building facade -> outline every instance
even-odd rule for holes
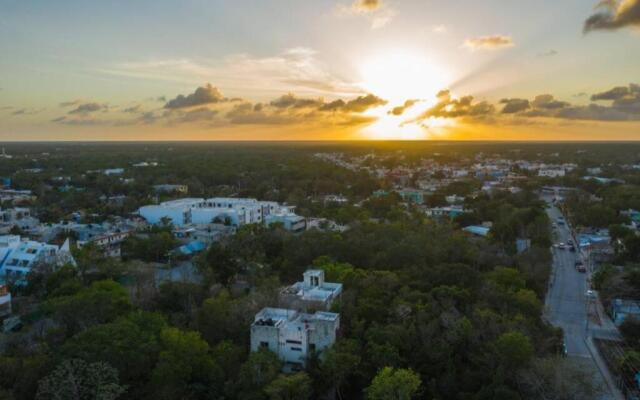
[[[139,214],[152,224],[159,224],[166,220],[177,226],[182,226],[190,224],[208,224],[215,222],[236,226],[251,224],[265,223],[267,217],[273,215],[269,220],[273,222],[282,221],[287,226],[297,229],[300,223],[291,207],[281,205],[276,202],[266,201],[259,201],[255,199],[239,198],[212,198],[208,199],[196,198],[184,198],[165,202],[155,205],[144,206],[139,209]]]
[[[267,349],[275,353],[285,364],[284,370],[298,370],[304,367],[310,354],[316,354],[322,357],[325,350],[334,344],[338,335],[340,320],[339,314],[327,312],[317,312],[313,314],[302,313],[294,310],[277,308],[264,308],[257,314],[251,327],[251,351],[255,352],[261,349]]]

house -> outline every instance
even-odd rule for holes
[[[331,194],[329,195],[324,196],[324,203],[327,204],[336,204],[341,205],[348,204],[349,202],[348,198],[342,195]]]
[[[12,296],[9,290],[7,285],[0,283],[0,319],[9,316],[12,312]]]
[[[447,217],[452,219],[470,211],[466,210],[461,206],[449,206],[447,207],[439,207],[429,208],[425,209],[425,214],[432,218],[440,218]]]
[[[94,244],[103,251],[106,256],[118,258],[121,256],[121,245],[133,232],[133,230],[122,230],[124,231],[109,232],[89,238],[84,241],[79,240],[76,245],[80,248],[90,243]]]
[[[612,303],[612,319],[616,326],[620,326],[624,322],[626,318],[631,317],[636,318],[640,318],[640,302],[634,300],[614,299]]]
[[[53,245],[21,238],[19,235],[5,235],[0,237],[0,275],[9,278],[19,281],[25,278],[28,273],[36,266],[41,263],[59,266],[67,264],[75,265],[75,261],[71,254],[68,240],[61,246]]]
[[[299,216],[292,212],[288,211],[286,212],[280,212],[272,214],[266,215],[264,219],[265,225],[268,226],[275,223],[281,223],[285,230],[293,232],[301,232],[306,230],[306,218]]]
[[[318,311],[313,314],[303,313],[294,310],[277,308],[264,308],[257,314],[251,327],[251,351],[255,352],[261,349],[267,349],[273,352],[285,363],[284,370],[286,371],[303,369],[310,354],[316,354],[322,357],[325,350],[331,347],[336,341],[340,325],[340,314]]]
[[[303,275],[303,281],[294,283],[294,284],[283,289],[280,294],[280,299],[281,303],[292,309],[308,311],[311,310],[329,310],[334,301],[339,298],[342,292],[342,283],[335,283],[325,282],[325,274],[323,270],[313,269],[309,269]]]
[[[36,199],[36,195],[35,197],[30,190],[23,190],[9,189],[5,188],[0,190],[0,202],[6,202],[10,201],[14,203],[25,202],[32,201]]]
[[[11,209],[0,210],[0,231],[6,233],[15,226],[22,230],[27,230],[35,228],[39,225],[39,220],[31,215],[30,208],[16,207]]]
[[[125,171],[125,169],[123,168],[114,168],[110,169],[106,169],[102,171],[103,174],[109,176],[118,175],[122,175]]]

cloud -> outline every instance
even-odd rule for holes
[[[184,111],[173,112],[166,115],[168,118],[168,124],[172,125],[179,124],[188,124],[198,122],[214,122],[216,117],[220,111],[204,107],[200,107],[202,108],[191,109]]]
[[[500,35],[492,35],[490,36],[485,36],[473,38],[465,39],[464,46],[472,50],[497,50],[512,47],[516,44],[510,36]]]
[[[597,93],[591,96],[591,101],[607,100],[611,100],[616,101],[625,98],[637,98],[640,93],[640,86],[635,84],[630,84],[628,87],[622,86],[615,87],[611,89],[604,92]]]
[[[371,29],[379,29],[385,26],[397,15],[396,11],[381,0],[354,0],[350,6],[343,4],[339,4],[336,9],[337,10],[336,14],[339,16],[347,16],[362,15],[367,17],[370,19]]]
[[[532,100],[520,98],[508,98],[498,101],[502,108],[500,113],[496,113],[496,106],[487,102],[474,102],[473,96],[465,96],[458,98],[453,98],[448,90],[443,91],[438,94],[438,103],[426,111],[414,121],[407,122],[419,122],[431,117],[446,118],[472,119],[486,122],[508,124],[518,124],[545,123],[541,118],[563,120],[614,121],[640,121],[640,85],[631,84],[627,86],[621,86],[597,93],[591,96],[592,101],[609,102],[609,105],[593,103],[585,105],[574,105],[568,102],[556,99],[552,94],[542,94],[537,96]]]
[[[139,104],[128,107],[123,110],[124,113],[136,114],[142,112],[142,106]]]
[[[296,97],[293,93],[288,93],[270,102],[271,106],[278,108],[317,108],[323,104],[323,99],[305,99]]]
[[[361,113],[369,109],[370,108],[374,108],[380,106],[386,105],[387,101],[376,96],[372,94],[368,94],[365,96],[360,96],[353,100],[347,102],[343,108],[343,111]]]
[[[340,99],[322,105],[319,109],[321,111],[333,111],[350,112],[361,113],[371,108],[386,105],[387,101],[372,94],[368,94],[364,96],[360,96],[353,100],[347,101]]]
[[[585,34],[596,30],[615,30],[627,27],[640,27],[640,0],[607,0],[599,2],[596,6],[597,11],[593,14],[585,21],[583,31]]]
[[[377,10],[381,8],[382,4],[381,5],[381,0],[355,0],[351,7],[358,12],[372,12]]]
[[[527,110],[531,107],[529,100],[526,99],[510,98],[500,100],[500,104],[505,104],[501,112],[504,114],[513,114],[521,112]]]
[[[185,108],[209,104],[222,102],[226,100],[218,88],[214,87],[208,82],[205,86],[197,88],[194,93],[186,95],[179,95],[173,99],[168,101],[163,107],[167,109],[174,109]]]
[[[398,116],[402,115],[407,109],[413,107],[419,100],[415,99],[411,99],[406,101],[403,105],[394,107],[393,109],[388,112],[388,114]]]
[[[418,120],[424,120],[432,117],[439,118],[467,118],[465,117],[482,118],[491,115],[495,113],[495,106],[485,101],[479,102],[474,102],[474,96],[466,96],[459,98],[454,98],[451,94],[449,90],[443,90],[437,94],[438,102],[418,117]]]
[[[68,101],[59,103],[59,106],[64,108],[67,107],[75,106],[83,102],[81,101],[83,100],[75,99],[77,100]]]
[[[34,115],[39,113],[44,110],[41,109],[25,108],[15,109],[11,114],[11,115],[15,116],[30,115]]]
[[[106,111],[109,109],[108,105],[96,102],[88,102],[84,103],[76,103],[77,105],[76,107],[68,112],[68,114],[73,115],[75,114],[80,115],[87,115],[95,112],[102,111]]]
[[[552,110],[564,108],[569,106],[570,104],[567,102],[556,100],[553,95],[547,94],[543,94],[535,97],[531,104],[533,108]]]

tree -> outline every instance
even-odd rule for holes
[[[312,393],[311,380],[305,372],[300,372],[290,375],[280,375],[267,386],[265,390],[270,400],[305,400],[309,399]]]
[[[180,398],[199,399],[205,398],[218,390],[221,391],[223,373],[209,353],[209,346],[200,336],[197,332],[183,332],[176,328],[164,328],[161,333],[160,338],[163,349],[158,356],[158,361],[152,373],[152,383],[157,399],[176,399]]]
[[[234,316],[233,311],[235,303],[227,290],[221,290],[216,296],[205,300],[198,311],[196,320],[198,329],[202,334],[204,339],[213,346],[224,339],[236,339],[243,336],[246,326]]]
[[[86,329],[91,326],[112,321],[131,310],[131,305],[127,291],[119,284],[111,280],[94,282],[90,287],[83,289],[72,295],[57,297],[47,302],[44,307],[51,311],[56,319],[64,325],[69,336]]]
[[[501,335],[496,342],[497,353],[500,359],[507,369],[508,370],[515,370],[525,365],[533,356],[533,347],[529,338],[521,333],[512,331],[513,332],[507,332]]]
[[[557,357],[559,358],[534,359],[530,366],[518,373],[517,379],[523,398],[534,399],[563,400],[579,400],[600,398],[605,388],[593,379],[593,373],[589,368],[585,368],[582,363],[570,359]]]
[[[229,283],[234,276],[238,273],[239,267],[234,254],[225,246],[216,242],[207,250],[203,257],[200,258],[198,264],[200,271],[204,276],[210,280],[221,283],[225,285]]]
[[[139,391],[149,381],[151,372],[155,365],[161,348],[160,333],[168,325],[160,314],[138,311],[121,318],[111,323],[103,324],[92,327],[68,340],[61,348],[61,354],[67,358],[76,358],[88,361],[98,361],[105,362],[117,369],[123,382],[129,386],[129,394],[136,397]]]
[[[238,398],[243,400],[264,399],[265,395],[264,389],[273,381],[278,377],[282,367],[282,363],[278,358],[276,354],[266,349],[260,349],[259,351],[251,353],[248,359],[242,366],[239,373],[237,382],[239,394]]]
[[[102,362],[88,363],[82,360],[72,359],[63,361],[54,371],[39,382],[36,398],[40,400],[115,400],[127,390],[119,384],[117,370],[107,364]]]
[[[354,340],[345,339],[338,342],[325,353],[325,357],[322,364],[322,369],[325,375],[326,380],[332,385],[339,399],[342,399],[342,388],[350,376],[355,373],[361,360],[358,349],[357,342]]]
[[[390,367],[386,367],[379,371],[372,381],[370,386],[366,390],[367,400],[410,400],[416,395],[421,385],[421,380],[418,374],[410,369],[395,369]]]

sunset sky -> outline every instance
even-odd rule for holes
[[[114,0],[110,1],[64,0],[0,0],[0,140],[311,140],[334,139],[640,140],[640,0],[313,0]]]

